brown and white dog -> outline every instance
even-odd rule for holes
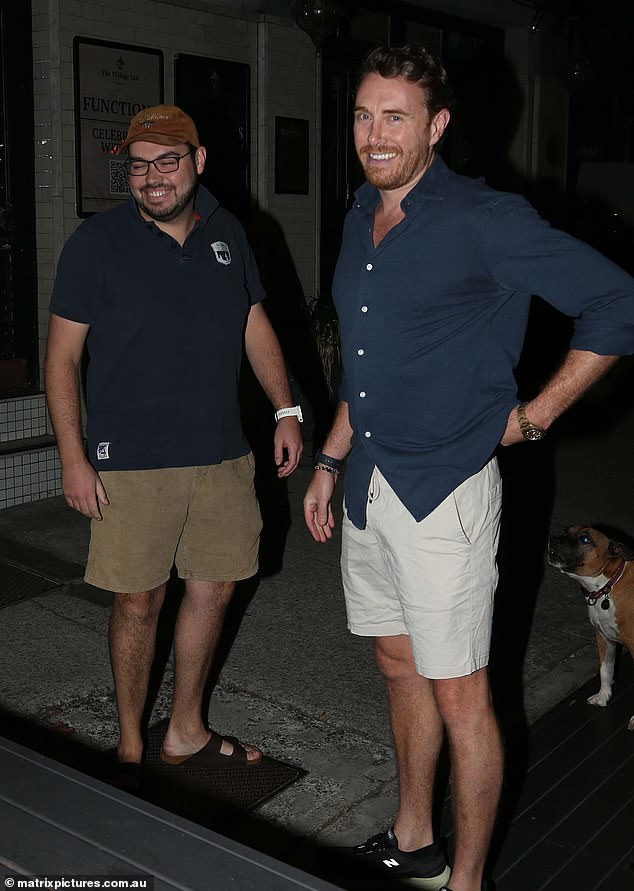
[[[587,605],[590,622],[595,628],[600,664],[600,691],[587,699],[590,705],[606,706],[611,697],[616,648],[617,643],[623,644],[634,658],[634,552],[626,546],[610,539],[600,532],[588,526],[577,525],[568,527],[561,536],[551,535],[548,546],[548,560],[550,564],[577,581],[581,586]],[[627,730],[634,731],[634,714],[627,725]]]

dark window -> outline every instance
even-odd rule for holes
[[[34,188],[31,17],[30,1],[0,0],[0,296],[0,397],[37,390],[39,381],[36,281],[34,263]]]

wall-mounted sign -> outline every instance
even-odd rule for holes
[[[77,189],[77,214],[83,216],[112,207],[129,196],[127,179],[121,157],[116,155],[116,149],[126,136],[130,120],[140,109],[163,103],[163,53],[159,50],[76,37],[74,45],[75,121]]]

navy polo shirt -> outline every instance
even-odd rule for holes
[[[341,325],[344,376],[340,397],[348,403],[353,439],[344,483],[347,514],[356,527],[363,528],[368,487],[373,467],[377,466],[416,521],[423,519],[463,481],[480,470],[491,457],[502,436],[511,410],[518,401],[513,371],[520,357],[532,294],[537,294],[576,320],[571,347],[605,355],[634,353],[634,279],[587,245],[549,226],[521,196],[496,192],[483,183],[453,174],[439,156],[401,204],[406,217],[374,248],[372,239],[373,217],[380,195],[368,182],[361,187],[347,218],[332,290]]]
[[[238,389],[245,323],[251,306],[265,296],[243,226],[201,185],[196,194],[197,221],[183,246],[139,214],[134,200],[85,220],[67,242],[61,255],[49,311],[66,319],[88,324],[87,433],[89,458],[97,470],[125,470],[212,464],[246,455],[250,449],[241,429]]]

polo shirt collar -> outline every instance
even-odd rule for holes
[[[436,154],[431,165],[418,182],[405,197],[401,203],[402,208],[405,213],[423,200],[441,200],[445,197],[448,182],[451,172],[441,157]],[[367,181],[355,192],[356,206],[365,212],[373,211],[379,201],[379,191]]]
[[[197,190],[195,198],[194,207],[197,214],[198,222],[204,224],[209,219],[219,206],[219,202],[205,186],[199,184]],[[131,195],[128,202],[128,208],[131,214],[137,219],[146,222],[139,213],[136,202],[133,196]]]
[[[199,184],[195,200],[195,209],[202,223],[206,222],[219,206],[219,202],[211,192],[204,186]]]

